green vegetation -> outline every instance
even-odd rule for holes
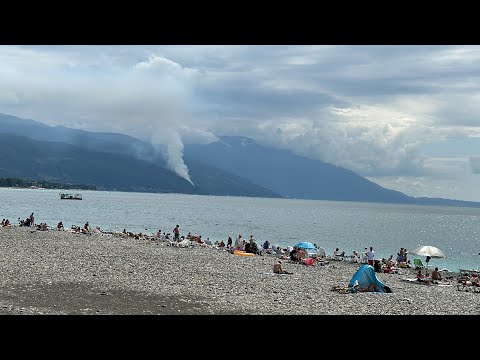
[[[16,178],[12,178],[0,178],[0,187],[9,187],[26,188],[35,187],[49,189],[70,189],[93,190],[97,190],[97,187],[95,185],[75,184],[68,184],[51,182],[43,180],[39,181],[24,179]]]

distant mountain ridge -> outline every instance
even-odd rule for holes
[[[259,197],[280,197],[280,195],[238,176],[208,165],[194,164],[190,170],[190,176],[194,182],[195,186],[165,167],[164,159],[155,154],[152,145],[126,135],[105,133],[96,133],[62,127],[52,127],[33,121],[0,114],[0,153],[10,160],[0,165],[0,177],[14,177],[59,182],[95,184],[99,189],[129,191],[177,193],[211,195],[254,196]]]
[[[385,188],[347,169],[317,160],[309,159],[295,154],[290,151],[265,147],[248,138],[235,136],[222,136],[220,141],[206,145],[191,144],[185,146],[185,156],[191,157],[193,161],[202,161],[227,171],[244,177],[255,183],[269,188],[283,197],[290,198],[344,201],[376,202],[431,205],[446,205],[480,207],[480,203],[466,201],[425,197],[417,198],[406,195],[401,192]]]
[[[94,184],[100,189],[111,190],[155,192],[171,192],[193,194],[292,198],[343,201],[355,201],[434,205],[448,205],[480,207],[480,203],[436,198],[414,198],[397,191],[391,190],[374,183],[350,170],[320,161],[298,156],[289,151],[265,147],[248,138],[231,136],[221,137],[219,142],[203,145],[185,144],[184,149],[184,160],[195,186],[167,168],[165,160],[157,153],[152,145],[127,135],[111,133],[98,133],[58,126],[53,127],[31,120],[27,120],[8,115],[0,114],[0,153],[10,160],[0,165],[0,177],[14,177],[63,182]]]
[[[244,177],[256,183],[269,188],[285,197],[291,198],[333,200],[368,201],[410,203],[411,198],[400,192],[384,188],[372,182],[349,170],[317,160],[313,160],[296,155],[289,151],[269,148],[257,144],[252,140],[247,138],[223,136],[221,141],[207,145],[185,145],[185,155],[206,162],[224,170]]]

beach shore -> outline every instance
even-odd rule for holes
[[[404,277],[414,278],[416,271],[405,269],[402,274],[377,273],[377,277],[394,291],[390,294],[365,293],[345,294],[331,289],[338,286],[345,288],[360,265],[344,261],[332,261],[326,266],[307,266],[284,261],[283,265],[293,275],[279,275],[272,272],[275,257],[271,255],[248,257],[237,256],[221,250],[198,246],[183,248],[168,246],[166,242],[104,234],[87,235],[55,230],[40,231],[24,227],[0,228],[0,314],[88,314],[217,315],[431,315],[480,315],[480,293],[457,291],[455,286],[429,286],[401,281]]]

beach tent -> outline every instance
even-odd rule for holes
[[[375,285],[377,292],[381,292],[390,293],[392,292],[390,288],[382,283],[377,277],[373,266],[365,264],[361,266],[351,279],[348,285],[348,289],[352,289],[356,282],[360,285],[368,286],[372,284],[376,284]]]

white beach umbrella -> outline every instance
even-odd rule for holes
[[[446,258],[446,256],[443,251],[438,248],[433,246],[426,245],[424,246],[420,246],[414,249],[409,251],[409,253],[415,254],[421,256],[426,256],[427,258],[426,262],[428,267],[428,261],[432,258]]]

